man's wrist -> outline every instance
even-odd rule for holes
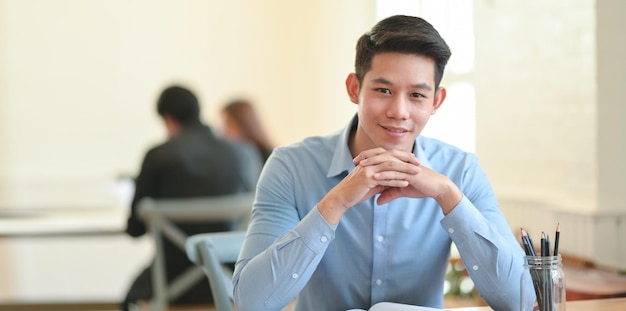
[[[333,204],[332,201],[325,197],[320,201],[318,202],[317,207],[320,213],[330,225],[337,225],[345,212],[345,208],[342,207],[337,204]]]
[[[459,203],[463,199],[463,194],[457,186],[453,183],[451,183],[448,189],[435,199],[441,207],[444,214],[445,215],[449,214]]]

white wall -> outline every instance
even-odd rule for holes
[[[477,65],[476,70],[477,100],[477,152],[492,182],[510,224],[530,228],[532,232],[553,231],[559,221],[561,225],[562,252],[592,260],[598,264],[626,270],[626,252],[623,247],[626,236],[624,194],[626,183],[626,127],[624,123],[626,92],[623,86],[626,79],[626,63],[623,57],[626,46],[621,30],[625,25],[626,10],[624,2],[605,0],[574,0],[513,2],[478,0],[476,4]]]
[[[599,160],[597,165],[599,177],[598,193],[600,209],[606,213],[613,213],[626,210],[626,204],[624,204],[624,194],[626,187],[626,136],[626,123],[623,119],[626,115],[626,91],[624,87],[626,83],[626,62],[623,58],[626,54],[626,40],[622,30],[626,28],[626,1],[617,1],[604,0],[597,2],[597,33],[598,95],[598,140],[597,147]],[[621,240],[626,241],[626,233],[624,233]]]
[[[164,139],[164,131],[155,111],[155,100],[162,88],[172,82],[182,82],[192,87],[202,101],[204,119],[216,123],[219,106],[230,96],[244,94],[254,99],[276,144],[286,144],[314,134],[324,134],[342,127],[356,110],[345,94],[344,79],[353,67],[354,48],[357,38],[371,27],[375,19],[373,0],[311,1],[266,0],[215,0],[207,1],[185,0],[110,0],[0,0],[0,203],[17,202],[26,205],[51,198],[61,205],[68,202],[88,202],[84,195],[73,196],[72,191],[112,182],[118,174],[136,174],[146,148]],[[135,240],[127,236],[81,237],[66,238],[21,238],[0,240],[0,299],[59,300],[121,299],[129,283],[151,255],[151,246],[145,239]],[[62,189],[63,197],[57,191],[46,191],[43,197],[36,189]],[[97,206],[104,202],[91,202]]]
[[[597,101],[595,51],[595,0],[559,1],[533,1],[517,2],[480,0],[476,2],[477,68],[477,151],[498,193],[502,197],[549,202],[562,208],[589,211],[597,209],[597,184],[596,119]]]
[[[352,70],[354,46],[357,38],[374,22],[373,1],[317,1],[299,2],[275,0],[267,1],[240,0],[236,1],[162,1],[2,0],[0,13],[2,52],[0,56],[1,123],[2,128],[0,181],[41,180],[111,178],[120,173],[136,173],[145,149],[163,138],[164,132],[154,109],[155,96],[169,83],[181,81],[191,86],[201,98],[205,120],[216,121],[216,110],[229,96],[243,94],[251,96],[258,104],[268,127],[277,144],[285,144],[309,135],[326,133],[342,126],[355,109],[344,94],[344,78]]]

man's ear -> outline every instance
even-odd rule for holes
[[[355,73],[350,73],[346,79],[346,89],[351,102],[358,104],[359,100],[359,93],[360,87],[358,79]]]
[[[440,86],[436,91],[433,103],[433,108],[434,108],[431,114],[433,116],[436,112],[441,106],[446,98],[447,92],[446,88],[442,86]]]

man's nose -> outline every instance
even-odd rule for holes
[[[403,119],[407,119],[409,116],[410,108],[410,104],[409,99],[404,96],[395,96],[389,101],[386,114],[388,118]]]

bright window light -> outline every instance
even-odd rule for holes
[[[446,100],[437,113],[432,117],[422,134],[431,137],[436,138],[457,146],[469,152],[475,152],[476,138],[475,123],[476,115],[475,90],[470,78],[474,68],[475,48],[473,1],[443,0],[378,0],[376,4],[377,8],[377,20],[381,20],[389,16],[399,14],[418,16],[422,17],[431,23],[440,33],[452,50],[452,56],[446,68],[444,81],[451,81],[449,85],[445,85],[448,91]]]
[[[422,135],[437,138],[441,140],[454,145],[468,152],[475,152],[476,121],[475,108],[475,90],[472,84],[465,82],[456,82],[447,86],[447,97],[442,105],[436,113],[430,119],[425,129],[423,130]]]

